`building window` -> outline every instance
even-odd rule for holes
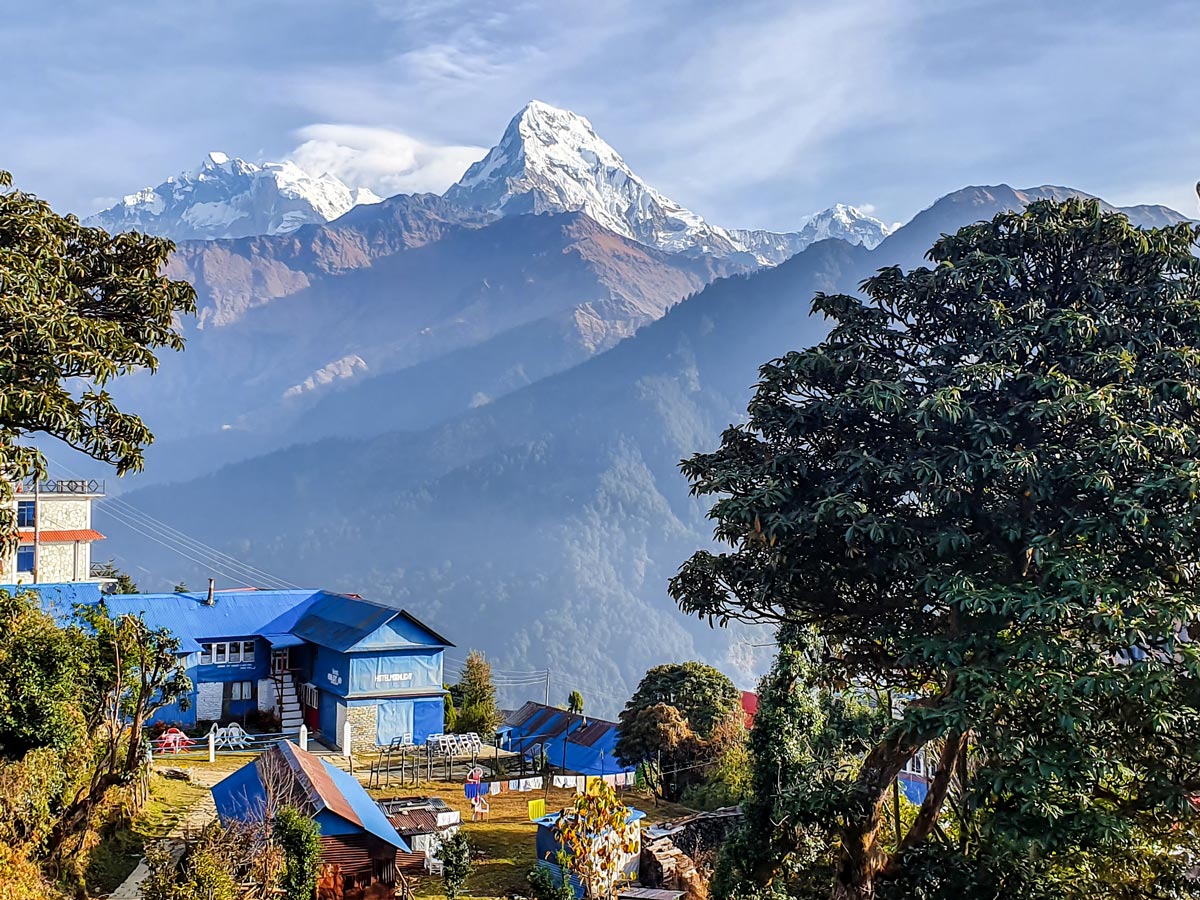
[[[36,501],[28,500],[18,501],[17,510],[17,521],[18,527],[25,528],[33,528],[36,524]]]
[[[17,573],[33,573],[35,562],[35,549],[32,545],[19,547],[17,554]]]
[[[245,682],[232,682],[227,684],[228,699],[233,700],[254,700],[254,683],[249,681]]]
[[[222,664],[253,663],[255,658],[255,643],[251,641],[233,641],[201,645],[201,664]]]

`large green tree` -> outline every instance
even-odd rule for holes
[[[140,369],[155,370],[158,348],[182,349],[178,317],[195,311],[195,293],[188,283],[166,279],[161,272],[173,247],[170,241],[134,233],[111,235],[98,228],[85,227],[73,216],[59,216],[42,199],[13,188],[9,173],[0,171],[0,354],[0,502],[11,496],[13,482],[44,475],[44,462],[35,447],[15,443],[21,436],[46,434],[116,468],[119,474],[141,468],[143,447],[153,439],[150,430],[137,416],[120,410],[104,387],[115,377]],[[0,503],[0,540],[9,541],[15,525],[13,510]]]
[[[934,834],[955,772],[973,759],[971,806],[988,808],[985,838],[1008,840],[1034,854],[1102,852],[1132,838],[1147,819],[1195,828],[1191,798],[1200,788],[1200,647],[1184,638],[1200,613],[1196,579],[1200,571],[1200,267],[1194,254],[1200,231],[1189,225],[1142,231],[1092,201],[1037,202],[939,239],[925,268],[886,268],[863,284],[863,296],[817,295],[813,309],[834,321],[827,341],[764,365],[746,423],[726,431],[719,449],[682,464],[696,494],[717,498],[711,512],[724,553],[699,552],[684,565],[670,588],[683,610],[716,621],[739,619],[816,625],[832,647],[829,663],[842,683],[867,682],[911,697],[904,713],[852,771],[847,805],[839,819],[834,898],[870,898],[880,874],[897,869]],[[881,845],[881,823],[890,786],[910,756],[936,746],[929,795],[897,848]]]
[[[619,730],[615,751],[618,758],[625,765],[647,764],[645,770],[657,792],[672,800],[678,800],[687,788],[702,781],[707,767],[715,761],[731,742],[741,738],[726,727],[733,719],[742,720],[741,695],[730,679],[714,667],[697,662],[656,666],[648,671],[619,716]]]

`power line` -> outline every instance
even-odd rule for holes
[[[233,558],[208,552],[200,547],[158,529],[152,524],[134,514],[116,507],[101,507],[97,510],[166,548],[233,582],[259,582],[271,588],[288,587],[286,583],[271,576],[265,578],[242,564]]]
[[[118,497],[106,497],[98,507],[100,511],[112,516],[124,524],[131,524],[116,514],[120,512],[163,537],[207,559],[198,560],[193,556],[160,540],[157,542],[179,554],[236,582],[248,579],[252,582],[261,580],[267,587],[298,588],[294,584],[248,564],[193,537],[141,510]],[[53,466],[79,478],[84,476],[42,452]],[[232,569],[240,574],[230,576],[226,569]],[[138,531],[145,536],[153,537],[142,531]]]
[[[240,580],[239,576],[232,575],[208,561],[193,556],[181,549],[168,544],[152,533],[139,528],[136,524],[122,519],[111,510],[109,514],[134,531],[172,551],[196,563],[207,570],[212,571],[226,578],[236,581]]]

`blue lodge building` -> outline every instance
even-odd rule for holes
[[[190,593],[111,595],[104,599],[112,615],[140,614],[151,628],[167,628],[182,640],[182,651],[193,688],[187,710],[176,704],[158,711],[152,721],[189,726],[204,722],[241,721],[255,710],[279,715],[285,732],[297,731],[302,722],[328,745],[340,746],[346,722],[350,722],[354,748],[364,749],[405,737],[422,744],[427,736],[444,731],[443,650],[455,646],[404,609],[351,595],[315,590],[240,590]]]

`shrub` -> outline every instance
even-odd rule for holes
[[[448,900],[455,900],[462,892],[470,875],[472,868],[471,854],[472,850],[470,842],[465,833],[461,830],[452,836],[442,841],[439,855],[443,863],[444,893]]]

